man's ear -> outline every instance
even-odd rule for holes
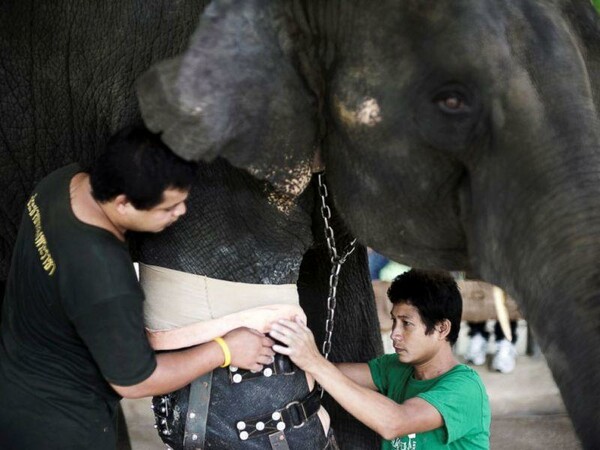
[[[304,20],[296,20],[305,12],[293,7],[291,1],[231,0],[215,0],[207,6],[187,49],[182,55],[155,65],[137,81],[137,93],[143,118],[147,126],[154,132],[162,132],[162,140],[184,159],[210,161],[222,156],[235,166],[245,169],[258,178],[267,180],[278,190],[293,195],[300,194],[311,179],[311,168],[318,145],[321,87],[319,66],[309,55],[317,54],[309,39],[310,33]]]
[[[128,209],[129,208],[133,207],[133,206],[127,197],[123,194],[119,194],[118,196],[114,198],[113,202],[116,210],[119,214],[125,214]]]
[[[442,321],[437,323],[436,328],[435,326],[436,331],[438,331],[440,338],[440,340],[445,340],[449,334],[451,330],[451,324],[450,320],[446,319]]]

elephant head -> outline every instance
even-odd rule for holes
[[[290,194],[302,191],[313,156],[321,149],[335,203],[352,232],[366,244],[396,260],[414,266],[467,269],[506,289],[519,303],[540,342],[584,446],[598,449],[600,366],[600,123],[598,115],[600,84],[600,22],[590,2],[574,0],[539,2],[531,0],[429,0],[340,2],[219,0],[208,6],[185,54],[155,66],[138,82],[138,94],[145,122],[182,156],[195,159],[222,157]]]

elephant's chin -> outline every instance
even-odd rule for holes
[[[431,230],[424,235],[430,236],[434,234],[438,236],[434,245],[423,239],[424,234],[407,232],[403,230],[399,232],[395,221],[389,221],[383,220],[376,224],[372,220],[366,221],[362,220],[354,221],[352,215],[344,219],[348,222],[351,232],[368,246],[392,260],[413,267],[452,270],[470,270],[471,266],[467,245],[461,245],[463,241],[455,234],[441,230]],[[457,245],[443,245],[447,243]]]
[[[465,238],[462,229],[454,225],[460,221],[453,219],[453,214],[448,214],[446,220],[440,220],[434,224],[422,224],[410,219],[399,221],[387,215],[383,217],[375,211],[369,211],[370,206],[363,209],[353,207],[338,195],[336,199],[336,205],[351,233],[364,244],[394,261],[413,267],[452,270],[470,270],[470,260]]]
[[[439,249],[422,247],[404,248],[400,251],[385,245],[379,247],[374,245],[370,247],[394,261],[413,267],[433,269],[442,269],[452,271],[471,271],[471,266],[467,254],[466,249]]]

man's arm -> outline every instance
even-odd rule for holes
[[[157,354],[157,365],[153,373],[145,380],[137,384],[130,386],[111,385],[118,394],[125,398],[138,398],[162,394],[174,391],[190,383],[198,377],[215,369],[224,363],[224,352],[216,342],[211,342],[181,351]],[[231,353],[231,364],[243,368],[256,371],[261,370],[263,365],[271,363],[274,353],[272,349],[273,341],[257,331],[241,328],[232,331],[223,337]]]
[[[371,374],[368,364],[364,363],[333,363],[336,368],[344,375],[355,383],[365,388],[375,391],[377,391],[377,388],[374,383]]]
[[[312,375],[316,380],[341,406],[363,423],[388,440],[413,433],[419,433],[435,429],[444,425],[443,418],[436,408],[420,398],[412,398],[400,404],[371,389],[365,379],[366,374],[363,367],[352,367],[350,374],[356,381],[345,375],[331,363],[323,358],[316,347],[312,333],[301,320],[292,321],[282,320],[272,326],[271,336],[287,346],[276,345],[272,348],[279,353],[289,355],[296,365]],[[372,378],[369,384],[374,384]]]
[[[275,304],[245,310],[227,315],[219,318],[195,323],[182,327],[169,330],[146,330],[148,339],[153,349],[158,350],[170,350],[190,347],[199,344],[209,342],[216,337],[222,336],[234,329],[242,327],[251,328],[263,333],[270,332],[270,323],[283,318],[291,319],[296,316],[306,317],[300,306],[285,304]]]

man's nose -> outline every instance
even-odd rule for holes
[[[178,217],[183,215],[186,213],[187,209],[186,204],[184,203],[180,203],[182,204],[178,205],[174,212],[174,215]]]

